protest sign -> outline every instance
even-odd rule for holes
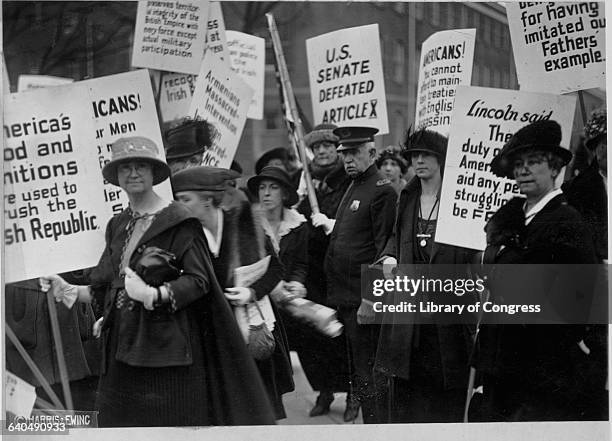
[[[487,220],[499,207],[513,197],[519,195],[518,188],[513,180],[497,177],[490,170],[491,161],[515,132],[522,127],[539,120],[556,120],[562,127],[561,146],[569,148],[575,105],[575,97],[533,93],[499,89],[459,86],[456,95],[444,172],[437,228],[435,240],[442,243],[482,250],[486,244],[484,229]]]
[[[605,86],[605,18],[603,2],[582,2],[572,3],[550,2],[507,2],[506,8],[518,80],[521,90],[561,94],[579,90]]]
[[[457,30],[448,30],[435,33],[422,43],[415,115],[415,126],[417,130],[425,128],[439,132],[446,136],[450,127],[453,104],[457,86],[462,85],[470,86],[471,82],[476,30],[472,29],[461,29]]]
[[[159,147],[159,159],[165,161],[165,153],[149,76],[146,70],[138,70],[94,79],[80,83],[87,86],[93,112],[90,116],[94,123],[93,142],[89,145],[96,146],[96,155],[100,170],[111,158],[111,144],[121,137],[141,136],[149,138]],[[120,212],[127,207],[127,198],[121,189],[104,181],[102,190],[107,208],[107,219]],[[155,186],[155,191],[163,197],[172,199],[172,192],[169,180]],[[96,176],[102,176],[99,170]]]
[[[85,268],[96,264],[104,247],[104,228],[111,216],[126,207],[127,199],[120,188],[105,184],[100,169],[111,159],[110,146],[116,139],[127,136],[144,136],[153,140],[160,148],[159,157],[163,160],[165,156],[148,74],[145,69],[51,88],[44,88],[8,95],[5,101],[4,129],[5,142],[4,153],[5,217],[6,282],[13,282],[50,274]],[[173,196],[168,181],[156,187],[156,192],[169,200]]]
[[[138,6],[132,55],[132,65],[174,72],[197,74],[199,70],[203,55],[206,35],[209,6],[207,0],[181,1],[139,1]]]
[[[161,82],[161,93],[159,103],[163,122],[167,122],[185,118],[188,114],[189,108],[194,91],[198,75],[174,73],[164,73]]]
[[[96,265],[104,245],[104,228],[106,220],[103,196],[100,190],[102,180],[95,152],[95,130],[90,116],[91,108],[84,85],[61,86],[5,95],[4,134],[4,190],[5,212],[4,236],[6,263],[4,276],[7,283]]]
[[[226,48],[227,46],[225,25],[222,10],[221,3],[217,1],[211,1],[210,6],[207,27],[205,51],[211,51],[224,61],[229,64]]]
[[[6,371],[5,395],[6,399],[6,411],[18,416],[29,417],[33,409],[36,398],[35,387],[24,381],[20,378],[10,372]]]
[[[229,168],[237,148],[246,121],[247,113],[253,94],[252,89],[232,71],[213,53],[208,51],[202,63],[202,69],[198,76],[194,93],[188,114],[194,118],[198,117],[206,120],[215,127],[215,133],[212,139],[212,147],[205,152],[202,165]]]
[[[251,101],[247,117],[253,119],[263,119],[264,95],[265,65],[265,39],[240,32],[234,31],[227,31],[227,45],[229,54],[231,70],[236,73],[255,91]]]
[[[388,134],[388,123],[378,24],[344,29],[315,37],[306,40],[309,75],[314,121],[318,123],[330,123],[338,125],[361,125],[379,128],[379,134]]]
[[[32,89],[47,87],[51,87],[63,85],[72,83],[74,80],[70,78],[66,78],[42,75],[20,75],[18,79],[18,92],[20,92]]]

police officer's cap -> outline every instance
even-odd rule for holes
[[[378,132],[378,128],[359,126],[348,126],[346,127],[340,127],[333,130],[333,134],[337,136],[339,145],[337,151],[347,150],[356,148],[360,145],[367,142],[374,142],[374,135]]]

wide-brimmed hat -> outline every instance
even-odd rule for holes
[[[584,132],[585,146],[590,149],[592,149],[596,147],[599,141],[605,138],[607,134],[607,115],[606,108],[602,107],[593,111],[590,118],[584,128]]]
[[[308,133],[304,136],[304,141],[307,147],[312,148],[315,143],[319,143],[325,141],[327,141],[337,145],[339,141],[339,137],[333,133],[333,130],[337,128],[337,126],[332,124],[327,124],[323,123],[325,124],[320,124],[314,127],[312,131]]]
[[[285,203],[286,206],[291,206],[298,202],[298,195],[292,184],[289,176],[285,170],[275,166],[268,166],[263,168],[259,174],[249,179],[247,183],[247,188],[252,195],[256,197],[258,196],[258,188],[261,181],[266,180],[272,180],[279,183],[286,191],[288,199]]]
[[[168,161],[181,159],[205,152],[212,144],[212,136],[214,132],[214,128],[207,122],[203,120],[188,120],[178,126],[168,130],[165,135],[166,143],[166,158]]]
[[[400,154],[399,150],[393,146],[389,146],[384,150],[380,153],[376,161],[376,164],[379,169],[381,168],[385,160],[390,159],[396,162],[400,168],[402,174],[406,173],[407,169],[408,169],[408,165],[406,161]]]
[[[437,132],[425,129],[423,129],[413,132],[409,129],[406,133],[403,145],[402,155],[410,162],[412,153],[417,152],[424,152],[432,154],[436,156],[440,164],[444,163],[446,156],[448,142],[448,138]]]
[[[153,178],[153,185],[157,185],[169,177],[170,173],[170,169],[166,163],[158,158],[159,150],[156,144],[151,139],[143,137],[127,137],[116,140],[111,147],[111,161],[106,164],[102,170],[102,174],[107,181],[115,186],[119,186],[117,172],[118,166],[123,163],[135,161],[140,162],[146,162],[152,164]]]
[[[186,191],[222,191],[226,189],[226,182],[237,178],[241,175],[233,170],[223,168],[203,166],[199,166],[182,170],[173,175],[171,179],[173,191],[175,193]]]
[[[290,159],[290,155],[288,150],[284,147],[278,147],[267,151],[256,161],[255,168],[255,173],[258,174],[266,167],[269,162],[274,159],[280,159],[284,163]]]
[[[361,126],[347,126],[343,127],[340,127],[333,130],[333,134],[337,136],[339,145],[336,151],[341,151],[353,149],[360,146],[361,144],[374,141],[374,135],[379,131],[377,128]]]
[[[536,151],[550,152],[558,156],[562,161],[565,166],[571,161],[572,153],[567,149],[560,146],[562,134],[560,125],[556,121],[550,120],[544,120],[532,123],[521,128],[513,135],[503,147],[501,151],[491,160],[491,172],[500,177],[506,177],[510,179],[514,179],[514,158],[519,154],[529,150]]]

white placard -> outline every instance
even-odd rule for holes
[[[440,133],[447,136],[449,131],[454,99],[457,86],[462,85],[469,86],[471,83],[476,29],[459,29],[438,32],[432,35],[423,42],[421,52],[419,71],[415,117],[415,126],[417,130],[426,128]]]
[[[100,168],[110,159],[110,146],[116,139],[126,136],[144,136],[153,140],[160,148],[159,159],[165,158],[149,77],[146,71],[141,70],[55,87],[38,89],[6,96],[4,120],[5,128],[4,164],[6,283],[89,267],[97,263],[104,247],[104,233],[106,224],[112,215],[125,207],[126,199],[119,188],[104,183]],[[166,198],[173,197],[168,181],[155,188],[159,195]]]
[[[204,50],[209,9],[208,0],[166,0],[164,1],[139,1],[138,6],[132,55],[132,65],[138,67],[144,67],[174,72],[198,74]]]
[[[207,27],[205,51],[210,50],[229,65],[229,61],[227,55],[227,41],[225,25],[222,10],[221,3],[217,1],[211,1],[210,4],[209,14]]]
[[[227,45],[230,59],[231,69],[236,73],[253,89],[254,93],[248,112],[247,117],[253,119],[263,119],[264,101],[265,59],[265,39],[240,32],[234,31],[227,31]]]
[[[51,87],[69,84],[75,81],[70,78],[66,78],[42,75],[20,75],[18,79],[18,92],[34,89],[46,87]]]
[[[195,90],[195,86],[198,76],[190,74],[170,73],[163,73],[161,84],[161,93],[159,101],[161,115],[164,122],[179,120],[185,118],[188,114],[192,97]]]
[[[190,107],[189,114],[194,118],[198,117],[206,120],[215,127],[215,135],[212,140],[212,147],[204,153],[202,165],[229,168],[235,154],[246,120],[247,113],[253,94],[253,90],[233,72],[213,53],[208,51],[202,63],[202,69],[199,74]]]
[[[381,55],[378,24],[348,28],[311,38],[306,41],[309,76],[314,119],[315,123],[331,123],[340,126],[366,126],[379,128],[379,134],[388,134],[388,125],[384,79]]]
[[[598,87],[605,88],[606,55],[605,44],[605,15],[603,2],[578,2],[574,3],[548,2],[506,2],[506,10],[510,31],[518,80],[521,90],[561,94],[579,90]]]
[[[142,136],[150,139],[158,146],[158,158],[165,161],[165,150],[157,115],[150,79],[146,70],[138,70],[80,82],[88,87],[91,100],[92,111],[90,116],[94,121],[95,131],[91,134],[95,139],[92,145],[96,146],[97,158],[100,170],[96,176],[101,176],[101,169],[111,158],[111,144],[121,137]],[[120,212],[127,207],[128,200],[122,189],[104,181],[104,185],[102,189],[108,212],[108,218]],[[173,196],[169,179],[153,188],[161,196],[171,200]]]
[[[24,381],[10,372],[6,371],[5,395],[6,401],[6,411],[12,413],[17,416],[29,417],[33,409],[36,398],[35,387]]]
[[[570,140],[575,107],[575,97],[486,88],[459,86],[455,99],[455,106],[450,133],[442,187],[438,223],[435,240],[442,243],[482,250],[486,244],[484,229],[487,220],[501,205],[513,197],[519,195],[518,188],[513,180],[498,177],[489,171],[491,160],[517,130],[537,120],[548,119],[557,121],[562,129],[561,145],[568,149]]]

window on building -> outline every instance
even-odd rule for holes
[[[395,82],[400,84],[404,82],[406,66],[405,46],[403,42],[399,40],[395,40],[393,46],[393,79]]]
[[[272,130],[281,128],[281,124],[282,120],[280,112],[280,109],[273,108],[275,109],[265,109],[264,116],[265,122],[265,126],[267,130]]]
[[[430,4],[431,10],[431,24],[435,26],[440,26],[440,3],[436,2],[434,2]]]
[[[422,21],[424,17],[424,3],[420,2],[416,2],[418,3],[415,3],[415,18],[418,20]]]
[[[491,85],[491,71],[489,67],[487,66],[483,66],[482,78],[482,82],[483,86],[488,87],[492,86]]]
[[[471,25],[469,25],[468,8],[464,5],[459,5],[461,17],[461,25],[460,23],[461,28],[467,28]]]
[[[509,74],[505,70],[501,72],[501,80],[502,84],[501,85],[502,88],[510,88],[509,79]]]
[[[482,17],[481,20],[481,37],[486,44],[490,45],[492,44],[490,36],[490,20],[486,17]]]
[[[402,2],[396,2],[394,3],[393,4],[393,8],[396,13],[401,14],[405,14],[406,10],[406,4]]]

